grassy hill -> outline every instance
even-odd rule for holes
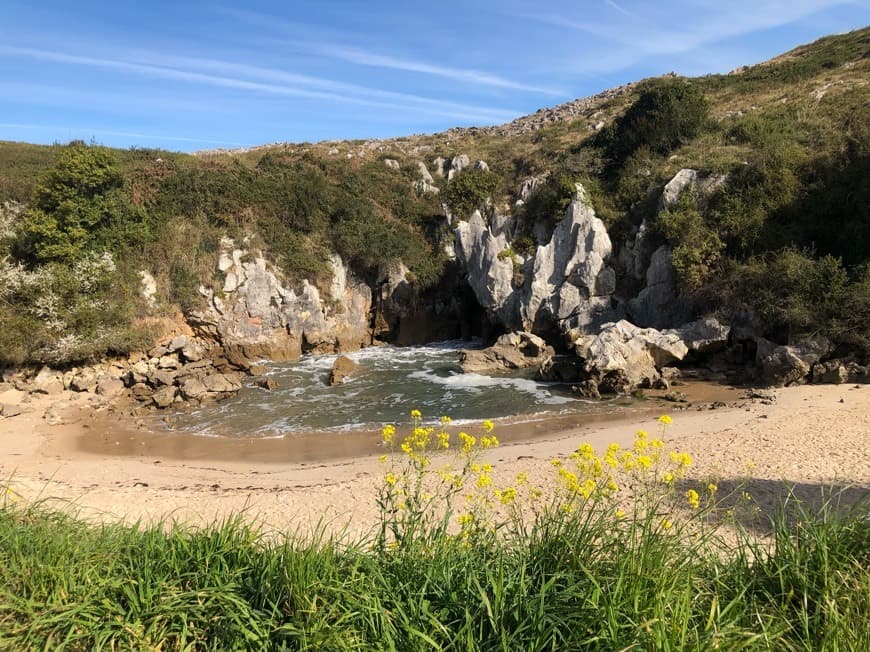
[[[372,276],[382,261],[402,258],[420,289],[437,284],[448,264],[438,243],[448,234],[440,202],[460,211],[491,194],[495,210],[512,211],[523,179],[547,175],[549,179],[521,209],[529,219],[554,219],[574,181],[584,182],[616,245],[646,218],[659,239],[670,242],[682,288],[703,311],[729,313],[749,305],[763,320],[770,336],[781,341],[824,332],[845,350],[870,351],[870,226],[868,181],[870,27],[802,46],[775,59],[727,74],[688,79],[669,77],[646,80],[539,112],[498,127],[453,129],[443,133],[382,140],[269,145],[245,150],[203,152],[192,155],[145,149],[117,150],[81,144],[45,146],[0,142],[0,205],[9,202],[0,214],[6,285],[0,310],[2,363],[73,360],[137,346],[147,334],[131,328],[149,314],[137,297],[138,270],[146,269],[158,278],[160,310],[168,314],[197,305],[199,284],[210,285],[221,236],[252,237],[292,278],[317,280],[325,274],[328,253],[337,250],[360,274]],[[688,197],[658,217],[654,209],[663,185],[682,167],[725,179],[710,198]],[[417,162],[462,155],[487,162],[489,170],[463,174],[450,182],[435,176],[440,195],[412,191],[419,178]],[[81,278],[104,250],[112,253],[112,270],[103,269],[104,281],[83,289]],[[100,170],[101,183],[90,187],[92,171]],[[388,158],[399,162],[398,171],[384,164]]]

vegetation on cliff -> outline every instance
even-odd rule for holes
[[[645,220],[657,239],[673,247],[673,264],[685,295],[702,311],[728,314],[750,307],[764,320],[765,334],[776,341],[825,333],[845,350],[870,351],[870,266],[867,87],[870,28],[805,45],[774,60],[725,75],[649,80],[588,101],[585,110],[562,120],[557,106],[551,123],[526,129],[527,118],[498,128],[468,129],[385,141],[279,145],[236,152],[209,152],[194,156],[142,149],[119,151],[81,143],[46,147],[0,142],[0,205],[2,274],[9,279],[0,304],[0,363],[73,361],[135,346],[142,330],[130,326],[155,313],[139,296],[141,270],[157,278],[157,314],[192,309],[202,300],[199,285],[216,286],[215,267],[222,237],[247,238],[251,247],[260,247],[294,280],[326,281],[328,253],[336,251],[360,274],[374,280],[380,264],[401,258],[418,288],[435,285],[445,270],[444,239],[449,238],[440,203],[461,219],[489,197],[491,210],[517,213],[525,227],[511,248],[520,254],[535,249],[531,223],[557,220],[575,180],[584,182],[617,247]],[[487,161],[489,170],[468,169],[449,180],[436,176],[437,195],[421,186],[418,162],[461,154]],[[684,167],[719,182],[704,197],[686,192],[677,205],[657,211],[663,185]],[[104,289],[71,280],[86,261],[109,256],[115,269]],[[514,206],[522,180],[547,176],[521,207]],[[99,314],[111,303],[114,314]]]

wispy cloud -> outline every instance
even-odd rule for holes
[[[634,14],[618,4],[613,0],[605,0],[605,4],[609,6],[623,15],[630,16]]]
[[[318,54],[358,65],[413,72],[440,77],[471,84],[556,96],[565,96],[564,91],[514,81],[501,76],[478,70],[450,67],[407,58],[402,58],[373,52],[358,48],[353,48],[335,45],[318,45],[310,48]]]
[[[78,137],[95,135],[112,136],[127,138],[138,138],[144,140],[151,140],[181,142],[214,145],[224,145],[238,147],[244,147],[248,144],[230,141],[176,136],[161,134],[153,134],[124,131],[118,131],[87,127],[64,125],[25,123],[0,123],[0,128],[23,130],[44,130],[52,132],[63,131]]]
[[[148,60],[162,64],[143,63],[135,58],[111,59],[75,54],[60,51],[2,45],[0,55],[23,57],[56,63],[86,66],[137,74],[150,77],[268,94],[367,106],[400,111],[417,111],[444,117],[488,123],[505,121],[517,116],[515,112],[443,101],[415,95],[385,91],[267,68],[217,60],[162,56],[156,53],[147,53]]]
[[[682,0],[668,6],[646,5],[636,13],[623,11],[625,18],[615,22],[594,21],[562,14],[523,14],[524,18],[569,30],[582,32],[618,47],[579,64],[575,69],[591,72],[608,72],[629,66],[651,56],[683,54],[730,39],[796,22],[830,8],[855,4],[849,0],[774,0],[766,2],[757,2],[753,0],[733,0],[729,2],[705,3],[704,7]],[[613,0],[604,0],[612,7],[619,9]]]

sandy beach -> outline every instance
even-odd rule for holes
[[[0,393],[0,402],[25,408],[20,415],[0,419],[0,477],[8,489],[7,500],[45,501],[52,506],[72,510],[87,519],[150,523],[169,519],[200,525],[241,513],[267,530],[306,533],[319,524],[353,533],[367,533],[376,519],[375,488],[384,473],[377,433],[355,433],[324,439],[227,440],[149,431],[83,394],[29,395],[10,389]],[[630,446],[637,429],[657,430],[656,416],[667,411],[674,419],[665,436],[669,446],[694,456],[689,478],[705,482],[712,479],[725,488],[743,483],[761,508],[772,505],[793,484],[802,497],[818,497],[823,487],[846,487],[849,501],[870,492],[870,385],[810,385],[774,390],[776,400],[768,404],[732,389],[728,405],[714,410],[703,404],[678,412],[656,402],[623,415],[596,419],[549,419],[532,423],[500,424],[496,431],[503,445],[485,454],[494,467],[493,481],[508,483],[518,472],[551,473],[550,459],[566,455],[587,441],[600,450],[612,442]]]

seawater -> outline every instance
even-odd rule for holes
[[[420,409],[426,421],[436,421],[442,415],[449,415],[456,424],[521,415],[563,414],[580,410],[595,409],[594,403],[573,397],[569,386],[510,375],[490,376],[460,372],[459,349],[479,347],[480,342],[450,341],[415,347],[371,347],[347,355],[360,366],[342,385],[330,387],[327,380],[337,355],[304,356],[300,361],[291,363],[268,363],[268,374],[278,382],[278,388],[270,391],[259,388],[250,381],[236,397],[222,403],[207,405],[196,410],[177,413],[167,420],[173,429],[207,435],[279,437],[295,433],[342,431],[378,428],[387,423],[408,424],[410,409]]]

